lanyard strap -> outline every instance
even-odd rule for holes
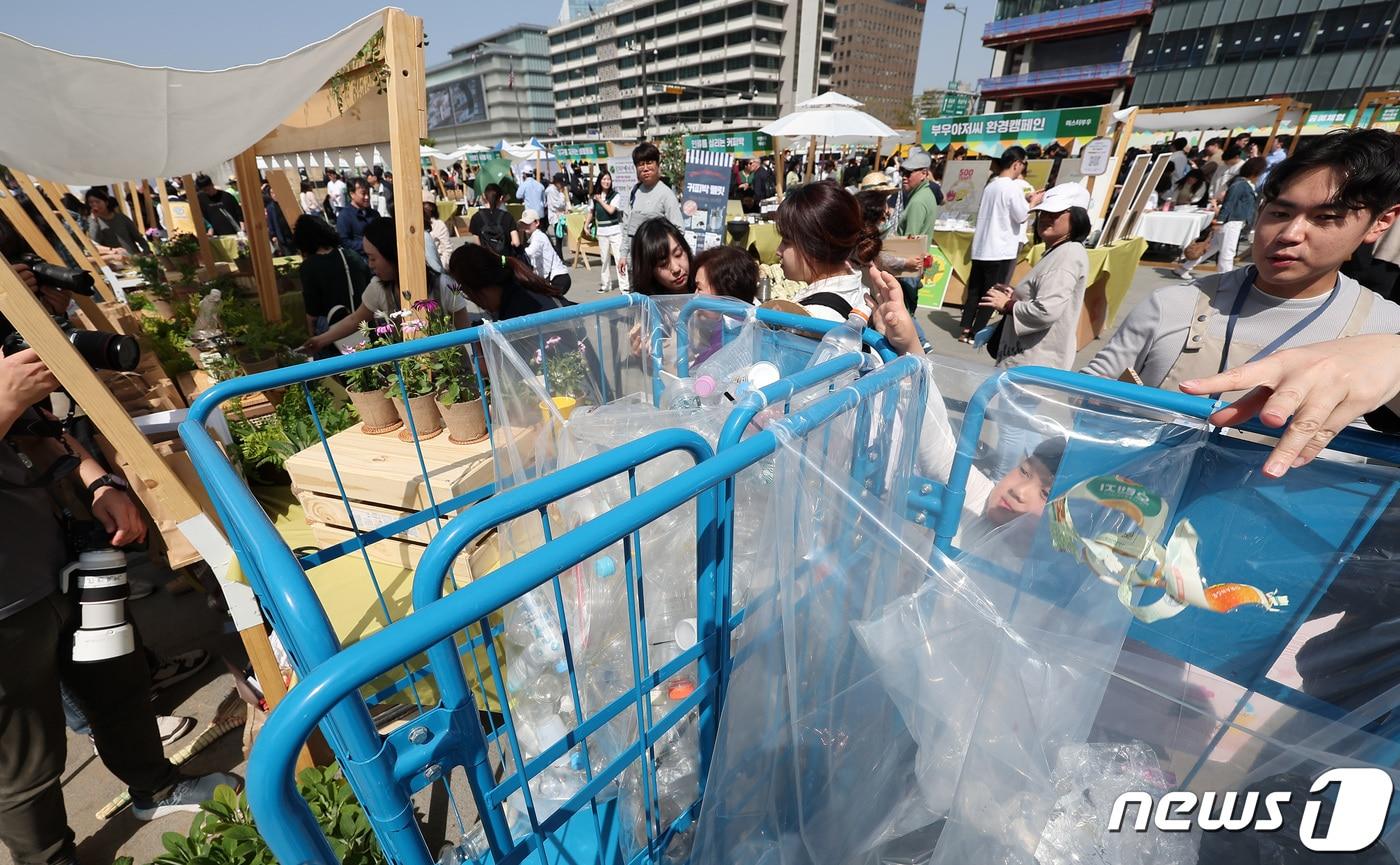
[[[1253,362],[1270,355],[1321,317],[1339,294],[1340,280],[1320,305],[1254,354],[1247,362]],[[1230,349],[1237,320],[1242,310],[1246,298],[1253,287],[1258,270],[1251,266],[1246,277],[1239,290],[1233,304],[1227,324],[1220,364],[1218,372],[1223,372],[1227,369]]]

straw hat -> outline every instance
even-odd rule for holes
[[[894,192],[898,190],[896,184],[882,171],[873,171],[864,176],[859,183],[859,191],[873,191]]]

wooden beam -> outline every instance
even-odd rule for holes
[[[1279,105],[1274,121],[1264,147],[1261,152],[1261,155],[1266,156],[1272,151],[1272,147],[1277,135],[1278,130],[1289,109],[1289,103],[1284,103]]]
[[[100,269],[100,264],[94,263],[79,240],[70,234],[69,227],[56,215],[55,208],[64,209],[61,202],[50,202],[46,199],[30,177],[22,171],[15,170],[11,172],[23,193],[29,197],[48,225],[51,231],[59,240],[75,262],[91,275],[96,285],[105,286],[106,280]]]
[[[215,267],[211,244],[205,226],[205,222],[198,199],[198,193],[192,176],[187,174],[182,176],[186,201],[189,207],[193,223],[194,232],[199,246],[199,256],[201,264],[206,269],[206,278],[212,278],[215,273]]]
[[[396,191],[394,213],[397,234],[399,289],[411,301],[425,299],[427,294],[424,231],[422,223],[420,141],[426,134],[426,116],[423,53],[423,20],[392,7],[385,12],[385,56],[389,71],[388,89],[391,159]]]
[[[117,211],[129,216],[131,215],[125,199],[121,181],[114,181],[109,186],[112,197],[116,199],[117,205]]]
[[[276,202],[281,206],[284,217],[294,224],[297,216],[301,213],[298,193],[294,193],[286,172],[281,170],[271,170],[265,173],[272,188]]]
[[[131,190],[132,198],[132,202],[133,220],[139,232],[144,236],[146,228],[145,216],[140,201],[137,184],[133,181],[128,184],[128,188]]]
[[[157,177],[156,181],[158,198],[161,210],[162,225],[168,236],[174,233],[174,219],[167,191],[167,182],[165,178]]]
[[[16,198],[3,189],[0,193],[0,210],[28,244],[36,255],[49,262],[58,263],[63,261],[62,257],[30,217]],[[69,294],[94,327],[109,331],[117,330],[92,297],[69,292]],[[41,203],[36,201],[35,206],[41,213],[45,210]],[[7,275],[14,275],[7,265],[3,269]],[[15,319],[9,321],[19,327]]]
[[[245,228],[259,301],[266,321],[280,321],[283,315],[277,291],[276,276],[271,254],[270,240],[265,213],[261,205],[261,187],[254,151],[250,148],[234,158],[234,168],[243,199],[248,203],[243,207]]]
[[[141,182],[141,189],[143,205],[143,213],[148,229],[157,227],[157,222],[155,214],[155,208],[151,186],[148,180],[144,179]]]
[[[0,255],[0,311],[24,336],[75,402],[81,406],[100,432],[132,468],[131,483],[140,485],[181,521],[202,517],[202,511],[190,492],[182,485],[171,467],[157,453],[110,391],[105,387],[33,295]],[[262,627],[247,627],[240,632],[269,706],[275,706],[285,695],[284,683]]]

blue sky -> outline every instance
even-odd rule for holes
[[[51,0],[37,4],[10,0],[0,30],[37,44],[73,53],[106,57],[146,65],[212,70],[276,57],[330,34],[383,5],[382,0],[340,0],[335,3],[302,3],[283,0],[243,0],[233,3],[199,0],[169,3],[141,0],[97,4],[94,0]],[[559,12],[560,0],[407,0],[402,7],[424,19],[429,41],[426,58],[429,65],[445,60],[449,48],[520,22],[553,23]],[[915,89],[945,85],[952,74],[961,16],[943,9],[944,2],[929,0]],[[991,0],[962,0],[969,9],[959,75],[968,81],[988,74],[992,52],[980,46],[980,32],[995,8]]]

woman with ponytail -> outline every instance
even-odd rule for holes
[[[876,259],[882,249],[878,226],[868,226],[856,198],[831,180],[805,185],[790,193],[777,211],[776,222],[782,239],[778,250],[786,278],[807,282],[809,287],[796,299],[813,317],[845,322],[852,309],[867,306],[867,290],[860,272]]]
[[[482,246],[468,243],[459,247],[453,253],[448,264],[449,272],[469,299],[484,311],[494,321],[501,321],[571,304],[553,284],[543,279],[526,263],[515,257],[498,255]]]

